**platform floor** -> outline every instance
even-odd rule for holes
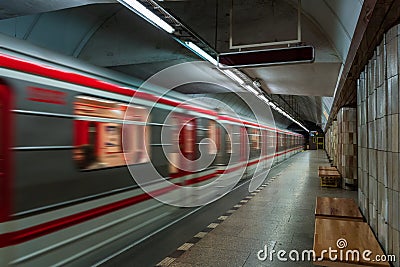
[[[242,266],[246,267],[263,266],[313,266],[311,262],[281,262],[277,260],[276,253],[273,262],[268,260],[260,261],[257,256],[258,251],[263,249],[265,244],[270,247],[274,245],[274,250],[278,251],[282,249],[288,252],[295,249],[299,251],[312,249],[313,244],[315,200],[317,196],[358,198],[356,191],[349,191],[333,188],[321,188],[318,173],[318,165],[329,165],[326,155],[324,151],[306,151],[297,154],[271,170],[265,183],[268,185],[260,187],[260,191],[250,195],[229,210],[215,222],[210,224],[206,229],[200,232],[193,238],[177,249],[176,253],[160,262],[158,266],[184,267],[193,266]]]

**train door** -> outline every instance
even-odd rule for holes
[[[243,162],[247,161],[248,159],[248,150],[249,142],[247,132],[245,127],[241,127],[240,130],[240,161]]]
[[[233,154],[233,147],[232,149],[233,143],[233,139],[232,141],[233,133],[233,129],[232,125],[227,124],[225,127],[225,130],[223,138],[221,134],[221,136],[223,139],[223,152],[224,158],[222,164],[225,166],[227,166],[229,161],[231,158]]]
[[[194,119],[184,118],[181,129],[179,139],[179,146],[183,155],[185,159],[189,160],[191,162],[195,160],[195,155],[196,127],[195,121]],[[190,169],[191,166],[186,166]]]
[[[3,84],[0,84],[0,222],[6,221],[9,217],[11,213],[11,146],[12,131],[11,118],[11,92],[9,88]]]
[[[262,158],[262,165],[261,165],[263,169],[266,168],[267,168],[267,161],[265,157],[267,156],[267,131],[265,130],[261,130],[261,157],[259,158]]]
[[[231,148],[232,146],[231,157],[232,157],[231,164],[234,164],[239,163],[241,155],[241,146],[240,139],[241,141],[240,132],[240,127],[236,125],[232,125],[232,129],[231,136],[232,140],[231,141]]]
[[[98,160],[98,141],[98,127],[99,123],[90,121],[82,120],[75,120],[74,122],[75,126],[74,127],[75,131],[74,136],[74,159],[77,165],[80,170],[90,169],[90,166]]]
[[[211,166],[215,166],[216,164],[220,164],[223,160],[221,153],[221,145],[222,147],[221,138],[221,133],[220,129],[221,125],[219,125],[213,120],[209,120],[208,127],[208,136],[206,136],[212,140],[214,144],[210,144],[209,149],[209,153],[214,156],[214,159]]]
[[[170,173],[171,177],[181,177],[187,175],[194,169],[193,162],[196,156],[195,146],[196,138],[196,124],[195,120],[185,116],[179,115],[175,115],[172,120],[172,142],[175,147],[174,151],[171,154],[170,160],[172,161],[170,165]]]
[[[279,162],[279,158],[278,154],[279,156],[280,146],[280,135],[277,131],[276,134],[276,138],[275,143],[276,141],[276,146],[274,156],[274,160],[275,162]]]
[[[282,154],[282,160],[286,159],[286,155],[285,151],[287,148],[287,135],[283,133],[281,134],[282,146],[281,152]]]

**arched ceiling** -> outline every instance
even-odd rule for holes
[[[135,66],[157,62],[163,63],[167,62],[167,66],[173,65],[169,62],[195,60],[196,56],[180,45],[167,34],[157,29],[116,2],[106,4],[95,4],[48,12],[5,19],[0,21],[0,32],[10,36],[25,40],[29,43],[69,56],[81,59],[101,67],[115,67],[120,69],[123,65],[131,69]],[[153,70],[152,75],[158,70]]]
[[[56,0],[34,0],[14,1],[0,0],[0,17],[3,19],[33,14],[37,14],[47,12],[69,8],[82,6],[91,4],[106,3],[115,3],[118,1],[112,0]]]
[[[364,0],[358,0],[302,0],[302,4],[303,14],[317,26],[325,35],[336,51],[343,64],[347,56],[352,39]],[[290,1],[294,2],[297,0],[292,0]]]
[[[299,96],[294,98],[297,105],[301,107],[300,115],[302,119],[313,122],[322,127],[324,126],[331,108],[336,87],[341,73],[341,69],[345,62],[364,0],[301,0],[301,25],[302,43],[315,46],[315,62],[311,64],[284,65],[249,68],[242,69],[248,76],[261,82],[263,89],[270,94],[293,95]],[[217,1],[213,0],[197,1],[185,0],[187,1],[163,1],[162,5],[170,10],[185,23],[189,25],[203,38],[209,43],[214,45],[218,52],[232,52],[229,48],[229,39],[236,37],[230,35],[233,30],[229,28],[231,23],[237,27],[246,28],[241,35],[237,33],[236,38],[236,43],[248,43],[254,35],[254,41],[262,42],[260,31],[266,36],[265,41],[278,39],[282,31],[292,32],[296,30],[297,25],[296,17],[293,24],[286,22],[296,15],[298,0],[280,1],[269,0],[259,1],[255,0],[239,1],[232,8],[231,1]],[[235,14],[248,20],[234,24],[230,21]],[[275,13],[271,13],[271,9],[275,9]],[[269,17],[275,16],[275,21]],[[240,10],[235,13],[234,8]],[[257,49],[264,49],[269,47],[262,47]]]
[[[0,33],[48,50],[129,75],[144,81],[153,74],[165,68],[179,63],[200,60],[197,56],[185,48],[166,33],[159,30],[114,0],[52,0],[0,1]],[[260,80],[263,90],[270,94],[297,95],[296,102],[300,107],[302,119],[311,121],[318,124],[323,123],[324,118],[316,116],[316,110],[318,114],[329,113],[332,100],[327,97],[333,97],[341,68],[345,61],[363,2],[362,0],[301,0],[301,23],[302,43],[315,46],[315,62],[310,64],[285,65],[242,69],[249,77]],[[212,47],[219,52],[237,51],[229,48],[232,0],[187,0],[185,1],[159,1],[160,4],[207,42]],[[257,37],[259,41],[264,35],[259,33],[261,28],[270,33],[268,38],[278,38],[284,31],[293,32],[293,23],[298,21],[289,18],[296,14],[297,0],[248,0],[235,3],[236,19],[251,15],[246,21],[236,21],[235,27],[244,27],[248,24],[253,25],[244,29],[236,29],[235,42],[249,42],[252,36]],[[266,14],[277,16],[272,26],[270,16],[267,21]],[[246,10],[246,14],[239,11]]]

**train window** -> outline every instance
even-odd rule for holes
[[[176,117],[172,117],[171,120],[171,134],[172,148],[178,148],[179,146],[179,119]],[[178,168],[175,166],[178,166],[179,152],[180,151],[175,150],[169,154],[169,163],[170,161],[169,167],[169,171],[171,174],[178,173]]]
[[[187,164],[183,160],[182,156],[190,160],[194,160],[196,156],[196,121],[184,115],[180,114],[176,114],[169,120],[170,126],[170,133],[172,146],[171,146],[168,158],[169,162],[169,174],[176,174],[184,171],[178,167]]]
[[[262,155],[266,155],[266,148],[267,150],[266,145],[267,131],[263,130],[261,132],[261,153]]]
[[[253,128],[246,128],[247,131],[249,135],[249,139],[250,147],[252,150],[255,149],[256,145],[256,138],[255,133]]]
[[[235,125],[232,125],[231,128],[231,144],[232,150],[231,159],[231,163],[235,163],[239,162],[240,158],[240,130],[239,126]]]
[[[171,120],[171,135],[173,146],[174,147],[178,147],[179,145],[179,119],[177,117],[173,117]]]
[[[217,154],[218,151],[220,147],[219,136],[218,128],[215,121],[211,120],[209,122],[209,138],[214,141],[214,142],[216,146],[210,143],[209,149],[209,153],[212,154]]]
[[[272,131],[267,130],[266,135],[267,133],[266,137],[267,137],[266,143],[267,141],[267,149],[273,146],[274,145],[273,141],[274,137],[274,135]]]
[[[260,150],[259,149],[261,148],[260,144],[261,140],[260,131],[261,130],[253,128],[253,145],[254,149]]]
[[[194,133],[195,127],[194,121],[188,121],[184,126],[184,136],[185,144],[184,151],[186,153],[194,153],[195,135],[195,131]]]
[[[232,133],[232,126],[230,125],[226,125],[225,139],[226,153],[231,154],[232,154],[232,143],[231,139]]]
[[[276,146],[276,151],[279,152],[281,151],[282,142],[281,141],[281,134],[277,132],[276,135],[276,142],[277,148]]]
[[[143,107],[135,106],[129,106],[124,105],[121,109],[126,109],[125,120],[125,126],[128,127],[126,132],[126,136],[124,136],[124,149],[125,157],[129,165],[130,164],[136,164],[149,162],[149,156],[150,150],[149,146],[150,140],[149,128],[146,126],[146,122],[148,119],[149,114],[147,108]]]
[[[247,131],[249,135],[249,141],[250,147],[251,149],[255,149],[255,137],[253,129],[254,130],[253,128],[248,129],[250,128],[246,128]]]
[[[115,101],[111,101],[85,96],[77,96],[75,104],[75,115],[76,115],[74,135],[74,159],[79,169],[86,170],[120,166],[125,165],[125,158],[129,164],[134,164],[148,162],[149,158],[148,153],[149,149],[145,147],[148,142],[149,135],[146,126],[146,121],[148,114],[147,108],[128,106]],[[125,121],[127,130],[122,138],[122,131],[124,115],[126,113]],[[123,147],[122,141],[124,141],[125,147]]]

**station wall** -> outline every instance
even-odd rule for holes
[[[393,254],[400,260],[399,244],[400,234],[399,207],[399,193],[400,189],[399,174],[399,97],[400,43],[400,25],[396,25],[385,34],[381,44],[377,47],[373,56],[365,67],[358,80],[357,104],[358,124],[358,178],[359,182],[358,191],[359,206],[382,246],[388,254]],[[398,260],[393,266],[400,266]]]

